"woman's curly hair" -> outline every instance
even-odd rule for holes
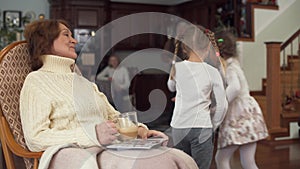
[[[39,20],[29,23],[31,24],[26,25],[24,32],[24,36],[27,42],[29,50],[32,70],[36,70],[40,68],[43,64],[40,58],[41,55],[50,54],[52,54],[52,49],[54,40],[58,37],[61,30],[59,28],[59,24],[62,24],[69,28],[69,26],[66,21],[62,20]]]

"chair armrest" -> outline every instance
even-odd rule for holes
[[[1,132],[3,133],[5,141],[10,150],[16,155],[21,157],[30,158],[36,158],[34,159],[40,158],[43,152],[31,152],[25,149],[15,141],[14,137],[11,132],[7,122],[5,118],[5,117],[2,116],[0,120]]]

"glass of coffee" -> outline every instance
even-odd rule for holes
[[[138,128],[137,113],[135,112],[128,112],[124,113],[121,113],[118,118],[118,128],[119,132],[121,135],[121,139],[124,140],[133,139],[137,138],[138,132]]]

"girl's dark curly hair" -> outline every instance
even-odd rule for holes
[[[225,30],[223,31],[218,32],[214,35],[216,36],[218,46],[220,51],[220,55],[223,57],[227,58],[231,57],[235,57],[237,56],[236,43],[236,36],[230,31]]]

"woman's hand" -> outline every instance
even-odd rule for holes
[[[166,135],[162,132],[155,130],[148,130],[147,134],[147,138],[150,137],[160,137],[161,138],[168,139],[168,136]]]
[[[159,137],[167,140],[162,144],[165,146],[166,146],[168,142],[168,138],[169,139],[167,135],[166,135],[162,132],[155,130],[150,130],[146,129],[143,127],[139,127],[138,132],[138,136],[142,138],[142,139],[146,139],[150,137]]]
[[[106,145],[110,144],[117,139],[116,135],[114,135],[118,133],[118,131],[115,124],[111,121],[107,121],[96,125],[96,130],[97,138],[100,144],[102,145]]]
[[[148,137],[147,135],[149,134],[147,134],[149,130],[143,127],[138,127],[138,136],[142,138],[143,139],[149,138]]]

